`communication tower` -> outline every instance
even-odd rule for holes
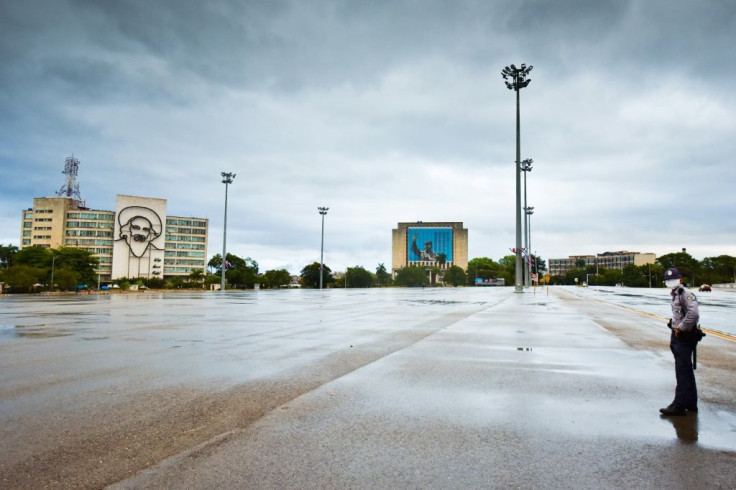
[[[56,194],[61,197],[65,197],[74,198],[83,202],[79,189],[79,184],[77,181],[79,162],[80,161],[73,156],[65,158],[65,165],[63,173],[66,177],[66,182]]]

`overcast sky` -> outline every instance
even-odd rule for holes
[[[20,244],[20,211],[31,206],[34,197],[53,196],[66,181],[62,172],[66,156],[78,157],[80,192],[90,208],[114,210],[116,193],[167,199],[170,215],[205,217],[210,220],[208,257],[221,252],[225,186],[221,182],[220,171],[237,173],[228,200],[228,252],[257,260],[264,270],[284,267],[294,273],[319,258],[321,222],[317,206],[330,207],[325,220],[325,263],[337,272],[355,264],[373,271],[380,262],[391,268],[391,230],[404,221],[462,221],[469,230],[469,256],[500,259],[515,245],[515,95],[503,83],[500,70],[511,63],[533,65],[530,85],[521,91],[521,157],[535,159],[527,181],[528,205],[533,206],[531,247],[544,259],[625,250],[664,254],[686,250],[697,258],[736,253],[736,166],[731,159],[736,155],[736,3],[728,0],[479,1],[123,1],[1,0],[0,17],[0,243]]]

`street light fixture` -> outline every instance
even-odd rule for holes
[[[505,67],[502,71],[502,76],[508,89],[516,91],[516,186],[516,244],[515,251],[516,255],[515,286],[515,292],[523,292],[522,265],[521,217],[521,182],[520,171],[521,167],[520,148],[520,114],[519,91],[529,85],[531,80],[527,78],[529,73],[533,68],[530,64],[529,68],[523,63],[519,69],[513,64]]]
[[[325,207],[318,207],[318,211],[322,218],[322,224],[321,243],[320,266],[320,289],[323,289],[323,268],[324,270],[323,262],[324,228],[324,218],[329,208]]]
[[[524,173],[524,209],[527,210],[527,173],[532,171],[532,167],[533,159],[526,159],[521,162],[521,169]],[[527,254],[531,254],[530,241],[530,237],[527,225],[527,218],[524,221],[524,246]],[[525,261],[526,272],[524,277],[525,279],[525,287],[531,287],[531,273],[529,261]]]
[[[223,237],[223,246],[221,270],[221,291],[225,292],[226,274],[226,241],[227,219],[228,186],[232,183],[236,175],[237,174],[231,173],[221,172],[222,181],[225,185],[225,203],[224,214]]]

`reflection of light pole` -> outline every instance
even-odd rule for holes
[[[226,190],[225,195],[224,221],[223,230],[223,246],[221,270],[221,291],[225,292],[226,272],[226,239],[227,215],[228,185],[232,183],[236,175],[237,174],[231,173],[221,172],[222,181],[225,185]]]
[[[525,221],[527,233],[526,239],[527,245],[527,253],[530,259],[531,257],[531,216],[534,211],[534,207],[524,207],[526,217]],[[531,283],[531,269],[527,277]],[[527,260],[528,268],[530,263]]]
[[[322,218],[321,246],[320,265],[320,289],[323,289],[323,256],[324,234],[324,218],[329,208],[325,207],[318,207],[318,211]]]
[[[502,75],[508,89],[516,91],[516,159],[515,163],[516,171],[516,247],[515,292],[523,292],[522,274],[521,211],[521,200],[520,193],[521,189],[520,166],[521,162],[520,153],[520,115],[519,92],[529,84],[531,80],[526,78],[532,69],[532,65],[528,67],[523,63],[519,69],[513,64],[505,67],[502,71]]]
[[[521,162],[521,169],[524,173],[524,209],[527,210],[527,173],[531,171],[533,160],[531,159],[526,159]],[[531,249],[530,238],[527,223],[529,220],[525,218],[524,225],[524,237],[526,253],[530,254]],[[525,261],[525,267],[526,271],[525,278],[525,286],[530,287],[530,283],[531,273],[529,269],[529,261]]]

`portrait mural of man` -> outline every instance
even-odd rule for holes
[[[139,258],[143,256],[150,248],[159,249],[154,242],[162,234],[162,224],[161,219],[156,212],[149,208],[137,206],[125,207],[118,215],[119,232],[118,240],[124,240],[127,244],[132,255]]]
[[[408,257],[409,262],[435,262],[439,260],[440,254],[444,254],[446,262],[452,262],[453,258],[453,230],[450,228],[442,228],[416,227],[408,229],[408,235],[411,239],[409,244]]]
[[[113,269],[113,277],[163,277],[163,262],[165,245],[163,231],[163,227],[165,216],[165,208],[156,200],[146,199],[151,202],[151,206],[146,206],[147,202],[131,203],[132,198],[123,196],[119,198],[115,235]],[[164,213],[163,219],[154,207]]]

